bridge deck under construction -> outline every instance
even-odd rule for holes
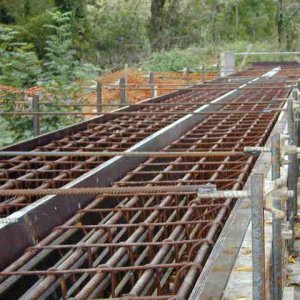
[[[285,110],[287,98],[291,91],[294,79],[300,77],[300,65],[295,63],[256,64],[250,69],[228,77],[152,99],[118,110],[119,115],[108,113],[70,128],[9,147],[2,151],[28,151],[24,155],[0,157],[1,169],[0,183],[1,215],[13,223],[0,224],[0,264],[2,268],[0,283],[0,298],[5,299],[100,299],[126,298],[151,299],[188,299],[223,228],[236,203],[237,198],[198,198],[199,189],[228,190],[242,190],[256,161],[256,156],[241,155],[245,147],[255,147],[264,146],[278,120],[279,114]],[[93,187],[108,186],[121,192],[116,194],[84,195],[49,195],[43,198],[37,195],[29,196],[24,190],[40,190],[63,187],[68,188]],[[101,152],[144,151],[157,151],[153,157],[113,157],[101,156]],[[158,153],[193,152],[210,152],[202,157],[175,156],[160,157]],[[162,189],[167,186],[198,186],[196,191],[172,193]],[[62,155],[65,151],[80,152],[91,151],[99,154],[90,157]],[[12,196],[1,196],[1,191],[20,189],[25,192]],[[146,192],[129,193],[128,189],[137,187],[145,188]],[[61,157],[51,156],[51,152],[63,152]],[[151,191],[151,187],[162,187],[161,192]],[[13,250],[7,249],[15,243],[19,245]],[[238,154],[228,155],[229,150]],[[46,155],[34,155],[39,151]]]

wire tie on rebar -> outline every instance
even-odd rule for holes
[[[230,204],[227,204],[225,203],[220,205],[226,209],[226,211],[230,210]]]
[[[84,243],[80,243],[80,242],[76,244],[76,247],[81,248],[87,248],[85,247],[89,246]]]
[[[47,162],[47,165],[49,165],[51,169],[55,169],[56,165],[55,162]]]
[[[98,265],[96,269],[96,273],[106,272],[110,272],[106,270],[106,269],[112,268],[113,266],[106,262],[105,264]]]
[[[174,242],[174,239],[165,239],[161,242],[166,243],[170,243]]]
[[[55,268],[49,268],[48,271],[53,273],[50,275],[59,276],[60,274],[55,273],[62,270]],[[47,276],[49,275],[44,275]]]
[[[122,297],[124,300],[131,300],[133,298],[137,297],[137,294],[131,294],[133,293],[129,294],[123,294]],[[127,298],[128,297],[130,298]]]
[[[179,288],[180,282],[182,275],[183,271],[191,267],[195,267],[200,272],[201,272],[203,268],[202,265],[198,264],[194,262],[191,262],[180,268],[176,275],[174,283],[174,293],[177,293]]]
[[[221,221],[215,220],[211,223],[214,224],[220,225],[218,226],[222,228],[224,225]]]
[[[199,205],[203,204],[202,203],[200,199],[195,199],[188,203],[188,206],[192,206],[194,204]]]
[[[211,246],[215,243],[210,239],[204,239],[196,243],[191,247],[189,252],[188,255],[188,261],[190,261],[197,247],[202,246],[204,244],[208,244],[206,245]]]
[[[123,204],[121,203],[119,204],[115,207],[119,210],[121,210],[127,207]]]
[[[9,180],[8,179],[7,184],[12,185],[12,189],[16,188],[17,186],[17,181],[15,180],[11,180],[13,179]]]

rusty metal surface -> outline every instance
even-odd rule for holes
[[[64,298],[75,297],[79,299],[95,298],[146,297],[153,299],[187,299],[221,230],[235,203],[235,199],[198,199],[196,195],[137,195],[131,196],[96,196],[86,207],[82,207],[66,222],[54,228],[48,236],[29,249],[20,257],[5,269],[6,273],[0,285],[1,297],[14,299],[21,296],[25,299],[34,299],[40,297]],[[266,108],[279,108],[284,102],[270,102],[274,98],[283,98],[287,96],[283,80],[278,82],[276,89],[268,88],[251,90],[246,88],[228,104],[228,108],[236,102],[248,102],[234,108],[242,110],[257,111],[257,114],[244,114],[238,115],[225,113],[206,116],[200,123],[166,147],[162,151],[242,151],[245,146],[263,146],[277,119],[277,111],[266,115],[262,111]],[[228,189],[241,190],[255,162],[255,158],[242,155],[225,156],[152,158],[148,159],[114,183],[114,187],[126,187],[172,185],[176,186],[196,184],[214,184],[221,190]],[[254,69],[251,73],[260,74],[259,70]],[[20,276],[7,276],[12,274]]]
[[[86,205],[93,199],[91,195],[69,196],[62,196],[56,195],[45,197],[9,216],[10,220],[16,218],[16,222],[0,224],[0,244],[10,248],[12,250],[3,252],[1,263],[1,267],[14,260],[23,252],[25,248],[34,244],[39,240],[47,235],[53,227],[62,223],[75,213],[78,208]],[[146,159],[142,157],[115,157],[101,164],[91,171],[65,186],[65,188],[85,188],[93,186],[106,186],[121,178],[138,164]],[[135,151],[156,151],[169,144],[178,138],[188,130],[200,122],[205,116],[191,115],[187,115],[148,137],[127,150],[127,152]],[[221,96],[220,103],[226,103],[239,92],[234,92],[227,96]],[[205,108],[201,106],[201,110],[212,110],[211,106]],[[8,235],[11,238],[7,239]]]
[[[118,111],[118,116],[108,114],[90,121],[53,133],[31,141],[6,148],[5,150],[29,150],[45,152],[68,151],[74,152],[79,151],[83,152],[90,151],[96,152],[107,151],[124,151],[160,129],[179,119],[200,106],[240,86],[240,82],[227,85],[228,79],[218,79],[209,83],[209,87],[198,85],[195,90],[187,89],[141,103],[147,106],[134,105]],[[66,156],[54,158],[44,156],[36,157],[24,156],[20,155],[12,158],[0,159],[0,189],[36,189],[58,188],[69,183],[106,161],[108,157],[70,157]],[[36,201],[38,197],[30,197],[21,196],[17,197],[0,197],[0,216],[5,217],[19,210]],[[253,82],[254,86],[244,86],[245,93],[252,94],[263,89],[267,92],[271,87],[282,90],[284,85],[275,85],[277,78],[273,78],[262,82]],[[265,69],[254,69],[239,74],[239,76],[246,76],[253,78],[264,73]],[[239,114],[236,107],[243,107],[239,111],[243,114],[247,113],[247,105],[242,98],[230,108]],[[261,106],[268,107],[263,100]],[[271,99],[274,100],[282,98],[278,96]],[[278,107],[274,102],[273,109]],[[195,114],[206,114],[203,111]],[[244,82],[251,80],[247,77]],[[264,112],[273,113],[268,111]]]
[[[232,88],[227,87],[222,91],[199,89],[196,91],[186,91],[178,93],[162,99],[162,103],[178,103],[178,105],[170,106],[159,105],[143,107],[130,107],[131,110],[139,112],[150,112],[153,114],[145,116],[141,115],[119,116],[102,123],[96,120],[93,122],[86,123],[86,129],[64,137],[34,149],[40,151],[124,151],[160,129],[181,118],[183,113],[163,115],[164,112],[175,112],[179,110],[190,111],[199,107],[199,103],[205,103],[225,93]],[[0,189],[28,188],[26,189],[60,187],[70,182],[99,165],[108,159],[104,157],[92,157],[88,158],[76,157],[63,157],[55,159],[41,156],[32,158],[30,157],[19,156],[0,160]],[[0,211],[2,216],[6,216],[28,205],[37,199],[33,197],[1,197],[1,206]],[[182,101],[197,104],[185,105],[180,105]]]
[[[227,220],[225,225],[202,271],[189,298],[191,300],[196,300],[201,299],[205,300],[216,299],[221,299],[237,255],[239,251],[249,224],[251,215],[251,209],[250,200],[238,199],[232,212]],[[258,158],[252,170],[252,173],[260,173],[265,175],[265,178],[270,170],[271,152],[263,152]],[[271,136],[275,133],[283,133],[286,126],[286,113],[282,113],[282,118],[277,121],[265,145],[266,146],[270,146],[271,142]],[[244,186],[243,190],[248,190],[251,184],[249,176],[246,183]]]
[[[196,194],[147,194],[138,192],[134,195],[102,195],[91,197],[85,205],[80,206],[69,220],[52,227],[52,231],[42,240],[36,242],[0,273],[0,296],[4,299],[70,298],[83,299],[93,298],[112,299],[122,298],[157,299],[187,299],[191,292],[227,219],[235,205],[237,199],[200,199]],[[171,142],[165,142],[164,152],[181,151],[243,151],[244,147],[264,145],[277,119],[279,113],[275,111],[265,114],[264,109],[281,108],[285,101],[270,101],[274,99],[286,99],[288,91],[285,85],[292,65],[288,65],[289,71],[282,70],[273,78],[271,84],[267,84],[267,79],[260,85],[256,83],[256,89],[241,89],[230,100],[224,108],[252,112],[242,114],[220,113],[203,116],[187,132]],[[113,180],[112,187],[123,188],[171,186],[178,187],[188,185],[215,185],[220,190],[241,190],[247,180],[256,158],[238,154],[223,156],[183,157],[153,157],[140,161],[138,166],[130,170],[121,178]],[[163,120],[158,111],[165,111],[166,107],[159,109],[148,107],[143,109],[153,112],[153,118],[141,119],[138,116],[114,119],[114,123],[122,122],[124,136],[109,136],[116,133],[97,126],[91,125],[86,135],[79,133],[73,141],[71,136],[53,145],[47,145],[35,150],[54,151],[80,151],[84,148],[95,151],[123,151],[167,124],[178,119],[175,108],[171,119]],[[41,188],[58,187],[76,177],[74,170],[87,170],[104,162],[104,159],[63,157],[59,159],[20,157],[13,163],[8,157],[4,162],[4,171],[16,167],[14,179],[20,185],[10,186],[9,178],[4,178],[3,184],[5,188]],[[6,214],[18,208],[14,204],[22,203],[26,205],[35,199],[22,198],[1,199],[7,201]],[[266,65],[260,65],[242,74],[253,77],[265,73]],[[198,96],[205,101],[216,97],[220,91],[211,94],[211,89]],[[185,96],[169,99],[173,104],[176,100],[190,102],[195,98],[187,92]],[[98,140],[104,137],[112,142],[102,146]],[[66,165],[70,172],[62,177],[60,172],[66,172]],[[33,173],[39,167],[43,168],[37,174]],[[18,174],[18,168],[26,172]],[[127,163],[134,158],[125,158]],[[274,89],[274,79],[278,80]],[[294,74],[300,71],[295,68]]]

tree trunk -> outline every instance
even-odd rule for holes
[[[163,12],[166,1],[167,0],[152,0],[151,3],[151,10],[150,31],[150,38],[152,46],[155,49],[159,48],[160,42],[160,36],[163,30],[164,16]]]
[[[284,37],[284,29],[285,31],[284,24],[284,19],[283,4],[283,0],[278,0],[277,3],[276,24],[277,23],[278,41],[280,45],[282,44]]]

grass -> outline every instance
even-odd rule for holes
[[[15,141],[14,140],[10,132],[8,131],[7,126],[8,125],[5,119],[1,117],[0,118],[0,134],[1,132],[0,141],[0,147],[3,147],[7,145],[11,144]]]
[[[212,46],[212,44],[202,48],[196,45],[185,49],[181,49],[175,48],[169,51],[153,53],[150,59],[142,61],[138,66],[143,70],[152,71],[181,71],[185,68],[188,68],[192,71],[199,71],[203,63],[208,67],[216,67],[219,62],[220,53],[224,51],[245,52],[250,48],[250,52],[269,52],[280,51],[280,49],[276,42],[272,41],[257,42],[252,44],[246,41],[240,41],[242,42],[228,43],[220,43]],[[245,66],[251,65],[253,62],[260,61],[274,61],[295,60],[295,56],[266,56],[248,56]],[[242,57],[236,57],[236,65],[238,69],[242,61]]]

